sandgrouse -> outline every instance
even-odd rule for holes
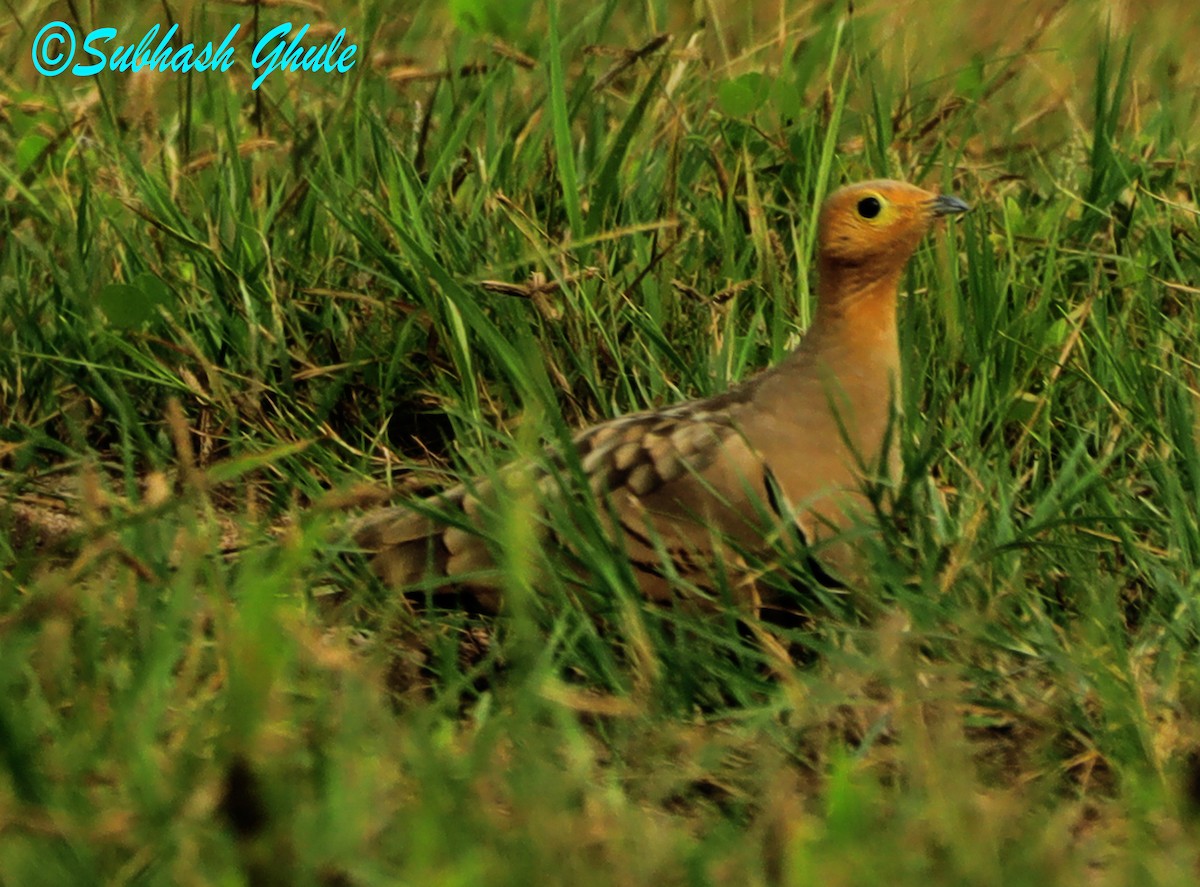
[[[829,196],[820,213],[817,258],[818,294],[816,316],[798,348],[777,365],[715,396],[615,418],[582,430],[572,440],[592,492],[609,501],[600,509],[613,539],[621,543],[644,595],[662,601],[672,595],[671,573],[702,583],[707,561],[737,562],[731,552],[763,550],[772,520],[792,522],[810,544],[845,526],[862,502],[863,467],[895,462],[895,452],[883,452],[897,392],[900,367],[896,319],[898,284],[905,265],[936,217],[967,211],[964,201],[896,181],[879,180],[846,186]],[[427,577],[445,577],[471,589],[488,610],[497,606],[495,565],[487,538],[475,528],[484,523],[494,482],[482,480],[456,487],[417,505],[380,508],[361,517],[354,530],[355,542],[372,557],[372,569],[393,586],[404,587]],[[534,478],[542,495],[553,495],[568,474],[526,467],[520,477]]]

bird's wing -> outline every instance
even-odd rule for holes
[[[746,439],[738,422],[745,404],[714,399],[616,420],[585,432],[577,441],[582,465],[594,492],[606,496],[612,508],[605,514],[612,533],[619,536],[643,592],[654,599],[671,595],[672,574],[704,587],[714,560],[739,561],[739,546],[756,547],[763,541],[765,513],[774,503],[769,494],[768,471],[760,456]]]
[[[580,467],[594,495],[608,502],[603,519],[612,534],[621,538],[642,589],[653,598],[668,594],[671,573],[698,578],[716,553],[736,558],[732,550],[721,548],[723,538],[751,546],[762,542],[765,513],[779,504],[773,496],[769,469],[741,432],[739,419],[749,400],[736,389],[718,397],[612,419],[582,431],[573,440]],[[358,544],[373,555],[372,566],[388,583],[402,587],[429,576],[446,576],[483,586],[495,565],[480,523],[495,486],[485,478],[411,505],[383,509],[363,517],[353,535]],[[562,454],[549,458],[547,468],[516,465],[497,476],[506,483],[515,477],[536,482],[540,496],[554,496],[573,481]]]

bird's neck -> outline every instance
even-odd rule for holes
[[[858,365],[882,361],[886,368],[898,373],[898,353],[896,307],[901,269],[882,275],[866,275],[860,267],[823,265],[819,268],[817,309],[812,326],[807,333],[802,348],[815,357],[832,358],[834,365]]]
[[[815,402],[831,404],[839,413],[837,434],[847,433],[858,456],[871,466],[878,457],[893,415],[900,405],[900,363],[896,310],[900,270],[870,279],[838,271],[857,271],[853,269],[820,269],[817,313],[799,348],[779,365],[780,379],[789,379],[788,388],[798,386],[811,391],[810,398]],[[887,456],[891,476],[899,476],[898,451],[893,440]]]

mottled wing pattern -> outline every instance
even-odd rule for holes
[[[643,412],[606,421],[579,433],[573,440],[582,468],[594,495],[611,497],[637,570],[663,575],[656,563],[658,547],[665,547],[682,572],[691,572],[700,559],[695,549],[706,544],[710,532],[699,533],[697,520],[683,520],[692,528],[687,534],[671,533],[666,540],[652,540],[644,503],[669,498],[673,487],[699,484],[698,478],[734,445],[746,449],[736,425],[736,414],[744,398],[736,389],[722,396],[658,411]],[[409,585],[426,576],[460,577],[469,584],[486,585],[486,572],[495,568],[486,541],[477,531],[481,506],[493,489],[490,480],[478,480],[469,485],[460,485],[415,505],[383,509],[364,518],[355,530],[356,543],[374,554],[373,566],[384,579],[395,585]],[[554,495],[567,464],[561,456],[550,459],[550,471],[539,469],[532,478],[544,495]],[[527,464],[509,467],[501,476],[506,478],[535,469]]]
[[[722,563],[741,566],[740,553],[726,543],[731,538],[761,537],[763,526],[756,519],[762,505],[775,505],[766,496],[766,472],[761,460],[742,435],[737,419],[746,396],[737,389],[717,398],[615,420],[585,432],[577,439],[582,465],[595,493],[609,496],[617,525],[611,529],[623,537],[625,550],[643,593],[654,600],[668,600],[673,594],[675,575],[700,588],[708,587],[715,554]]]
[[[589,479],[593,491],[598,494],[624,489],[638,497],[648,496],[688,473],[703,472],[716,458],[727,439],[738,432],[730,412],[705,410],[696,404],[669,410],[636,414],[608,421],[585,431],[574,438],[583,471]]]

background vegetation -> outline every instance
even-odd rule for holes
[[[1200,123],[1200,8],[1194,4],[1070,3],[544,3],[164,4],[143,10],[17,1],[0,20],[0,750],[0,884],[510,884],[1195,884],[1200,726],[1200,322],[1195,162]],[[571,505],[594,586],[584,589],[525,533],[500,534],[509,604],[497,621],[421,606],[377,585],[337,531],[367,480],[408,492],[492,467],[598,418],[719,390],[785,354],[812,315],[814,218],[821,196],[839,183],[875,175],[920,182],[965,196],[977,209],[924,246],[910,268],[902,307],[907,481],[885,497],[866,586],[844,594],[795,592],[800,625],[786,630],[641,605],[583,507]],[[273,74],[254,92],[245,43],[231,72],[43,78],[30,64],[32,35],[54,18],[132,35],[172,20],[199,43],[283,21],[312,22],[311,41],[345,28],[361,59],[348,75]]]

